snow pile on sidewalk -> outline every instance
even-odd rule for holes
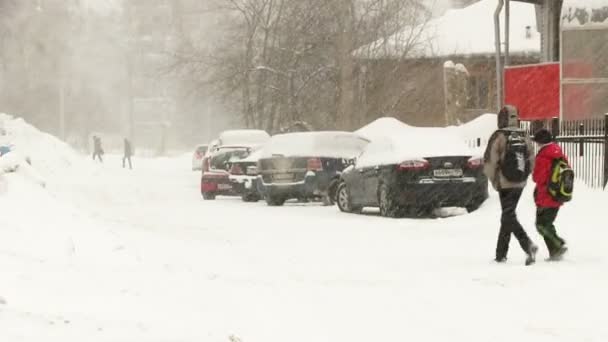
[[[74,165],[79,159],[77,153],[65,143],[52,135],[42,132],[22,119],[13,117],[9,115],[0,113],[0,145],[12,145],[12,151],[0,159],[4,167],[21,165],[22,169],[32,169],[30,173],[34,172],[45,177],[50,177],[58,175],[66,169]]]

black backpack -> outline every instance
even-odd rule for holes
[[[567,162],[563,158],[553,160],[550,178],[548,184],[548,191],[551,197],[556,201],[560,203],[564,203],[570,201],[572,197],[575,176],[574,172]]]
[[[504,157],[500,165],[503,176],[510,182],[518,183],[526,181],[531,172],[530,155],[524,132],[522,131],[503,131],[506,139],[506,145]]]

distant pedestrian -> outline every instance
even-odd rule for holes
[[[523,130],[518,128],[518,113],[517,108],[510,106],[504,106],[498,114],[498,130],[494,132],[490,139],[484,155],[484,172],[494,188],[499,194],[502,211],[500,229],[496,249],[495,261],[501,263],[506,261],[511,235],[515,235],[523,251],[527,254],[526,265],[534,264],[538,248],[531,240],[517,218],[516,212],[517,206],[532,169],[534,155],[532,143]]]
[[[93,155],[92,157],[94,161],[96,157],[100,160],[99,161],[103,163],[103,159],[102,157],[104,153],[103,146],[102,148],[101,138],[97,136],[93,136],[94,148]]]
[[[551,133],[547,129],[542,129],[534,134],[534,141],[539,145],[540,149],[537,156],[533,174],[533,179],[536,184],[534,194],[535,202],[537,207],[536,216],[536,227],[539,234],[543,237],[549,252],[549,260],[561,260],[563,256],[567,251],[567,247],[565,242],[562,238],[558,236],[554,223],[560,208],[563,203],[571,199],[574,174],[569,166],[567,158],[560,146],[555,142]]]
[[[132,163],[131,159],[133,152],[131,143],[126,137],[124,140],[124,153],[122,163],[123,168],[125,168],[126,164],[127,159],[128,161],[130,170],[131,168],[132,170]]]

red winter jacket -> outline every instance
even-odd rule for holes
[[[562,158],[567,161],[567,159],[559,145],[555,143],[549,143],[541,148],[537,155],[533,175],[533,180],[536,184],[535,195],[535,202],[538,207],[549,208],[558,208],[563,204],[554,200],[550,195],[548,191],[548,185],[551,175],[552,167],[554,159]]]

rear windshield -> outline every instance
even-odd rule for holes
[[[230,150],[221,150],[217,152],[211,157],[210,162],[210,167],[213,169],[221,169],[225,170],[229,169],[231,163],[245,158],[250,155],[250,151],[246,149],[232,149]]]
[[[196,151],[200,154],[203,154],[207,152],[208,148],[207,146],[199,146]]]

